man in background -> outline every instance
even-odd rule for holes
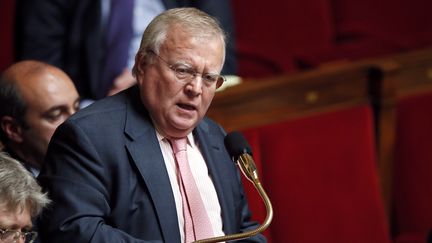
[[[28,60],[16,63],[12,65],[3,72],[0,78],[0,137],[1,141],[5,147],[4,150],[17,160],[21,161],[24,165],[34,176],[38,175],[39,171],[42,166],[49,142],[56,128],[66,119],[78,110],[79,106],[79,97],[72,81],[63,71],[56,67],[42,62]]]
[[[32,221],[49,202],[47,195],[41,192],[41,188],[37,183],[34,177],[16,160],[10,157],[4,153],[0,153],[0,243],[22,242],[31,243],[37,238],[37,232],[31,231],[33,227]]]
[[[136,83],[131,71],[134,61],[135,54],[138,50],[141,37],[147,25],[154,17],[167,9],[179,7],[195,7],[218,19],[229,38],[226,48],[226,63],[222,71],[223,74],[236,74],[236,67],[234,26],[231,6],[229,0],[102,0],[83,1],[79,0],[17,0],[16,46],[17,60],[30,59],[41,60],[61,68],[72,78],[85,105],[93,101],[118,92]]]

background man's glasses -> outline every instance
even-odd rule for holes
[[[3,243],[17,243],[22,242],[19,240],[23,240],[23,242],[28,243],[33,243],[34,241],[37,237],[37,232],[32,232],[34,231],[28,232],[23,232],[16,230],[0,229],[0,242]]]
[[[191,80],[195,79],[197,75],[201,75],[205,85],[208,87],[215,85],[217,90],[225,81],[226,80],[224,76],[218,74],[204,73],[202,74],[197,72],[193,69],[183,64],[173,64],[175,65],[170,64],[157,54],[153,51],[151,50],[147,52],[154,54],[156,56],[170,68],[175,74],[178,80],[184,83],[190,82]]]

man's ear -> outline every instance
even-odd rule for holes
[[[19,143],[23,141],[22,132],[23,129],[16,119],[10,116],[5,116],[0,119],[0,124],[1,128],[10,140],[16,143]]]
[[[139,51],[136,56],[135,59],[136,71],[137,71],[136,75],[142,76],[144,74],[146,66],[147,66],[148,52],[144,51]]]
[[[136,79],[139,86],[141,86],[141,83],[143,78],[146,71],[148,59],[148,53],[144,51],[139,51],[135,57],[134,75]]]

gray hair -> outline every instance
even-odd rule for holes
[[[190,8],[176,8],[170,9],[162,13],[153,19],[147,27],[143,35],[137,55],[145,55],[149,51],[153,51],[157,54],[159,54],[159,49],[166,39],[168,32],[171,28],[180,28],[192,36],[199,37],[220,37],[224,47],[225,52],[226,39],[226,35],[217,19],[198,9],[189,7]],[[132,71],[135,76],[137,73],[137,67],[135,67],[141,63],[135,63]]]
[[[42,193],[42,190],[35,179],[30,172],[26,170],[20,162],[12,158],[5,153],[0,153],[0,206],[5,207],[9,211],[23,210],[28,207],[31,216],[34,217],[38,215],[44,207],[48,205],[50,201],[45,193]]]

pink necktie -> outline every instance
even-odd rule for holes
[[[182,138],[180,139],[172,139],[170,140],[180,172],[178,176],[180,190],[182,198],[183,206],[185,241],[187,243],[197,240],[208,238],[214,235],[210,221],[206,211],[205,207],[194,179],[188,162],[186,148],[187,142],[187,138]]]

